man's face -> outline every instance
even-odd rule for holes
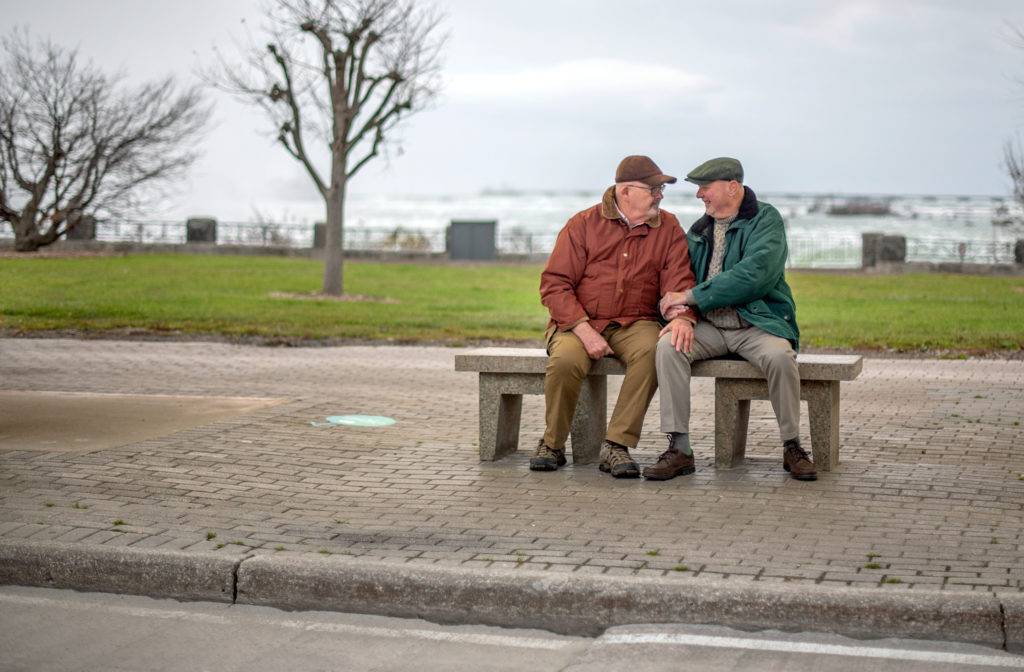
[[[714,218],[720,218],[734,214],[737,190],[742,187],[735,181],[718,180],[699,186],[695,196],[704,202],[707,214]]]
[[[653,188],[641,183],[628,183],[623,194],[627,207],[635,212],[644,212],[646,217],[650,217],[658,213],[659,205],[664,195],[664,184]]]

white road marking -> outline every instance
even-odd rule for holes
[[[205,614],[193,611],[88,603],[71,600],[4,594],[0,592],[0,603],[88,611],[93,614],[99,611],[142,618],[155,618],[229,625],[256,620],[263,625],[312,632],[325,632],[387,638],[410,638],[462,644],[548,650],[557,650],[579,646],[579,641],[470,633],[452,633],[440,630],[375,627],[310,620],[279,618],[234,612],[233,616]]]
[[[551,640],[522,637],[465,633],[453,633],[437,630],[413,629],[386,629],[344,624],[295,621],[291,623],[285,622],[281,625],[309,631],[360,634],[370,636],[397,638],[411,637],[421,639],[457,643],[533,649],[556,650],[578,646],[577,642],[562,640]]]
[[[605,635],[596,640],[598,645],[658,644],[740,649],[789,653],[825,654],[829,655],[971,665],[1024,669],[1024,657],[1010,655],[994,656],[950,652],[915,650],[904,650],[880,647],[841,645],[749,638],[687,634],[638,633],[634,634],[623,633]]]

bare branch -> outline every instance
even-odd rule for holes
[[[372,146],[367,154],[361,159],[356,162],[348,171],[346,176],[350,178],[357,173],[360,168],[372,159],[378,155],[379,148],[384,139],[384,135],[381,129],[379,127],[375,134]]]
[[[273,102],[284,102],[290,111],[291,121],[282,124],[278,138],[292,156],[301,162],[321,193],[325,192],[326,186],[313,165],[305,148],[302,135],[302,117],[300,109],[294,90],[294,85],[286,56],[287,52],[271,44],[268,49],[281,71],[285,85],[283,90],[275,85],[271,90],[269,96]]]
[[[321,63],[322,61],[321,73],[327,81],[329,86],[333,85],[335,75],[332,66],[331,58],[334,51],[332,41],[326,28],[319,23],[310,19],[303,22],[300,26],[300,30],[313,35],[320,44],[321,50]]]

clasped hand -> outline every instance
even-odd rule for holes
[[[604,356],[614,354],[607,342],[588,322],[583,322],[572,329],[573,333],[580,339],[589,357],[594,360],[598,360]]]
[[[692,301],[692,294],[690,290],[680,292],[667,292],[661,299],[659,303],[659,309],[666,319],[671,319],[676,316],[686,308]]]
[[[690,320],[683,318],[674,318],[659,332],[659,338],[666,334],[671,334],[670,340],[673,348],[678,352],[689,353],[692,349],[694,334],[694,325]]]

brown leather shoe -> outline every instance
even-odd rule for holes
[[[677,476],[695,473],[694,455],[686,455],[674,447],[673,436],[669,434],[669,447],[659,457],[656,463],[643,469],[643,477],[648,480],[668,480]]]
[[[541,439],[536,450],[529,463],[530,470],[537,471],[555,471],[558,467],[566,465],[565,449],[554,449],[545,445]]]
[[[794,479],[808,481],[816,480],[816,468],[806,452],[802,449],[798,440],[792,440],[784,442],[784,454],[783,467]]]

